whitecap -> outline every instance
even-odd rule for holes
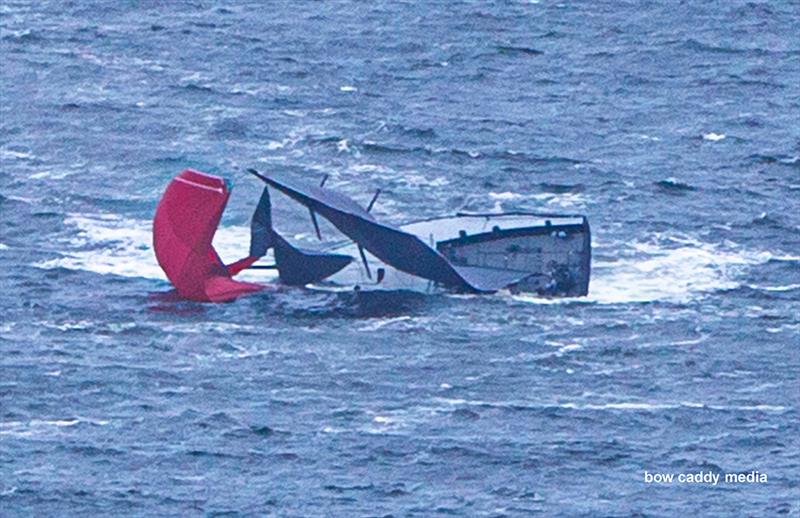
[[[494,192],[490,192],[489,195],[490,198],[496,200],[512,200],[521,198],[522,196],[516,193],[508,192],[504,192],[498,193]]]
[[[489,192],[489,198],[498,202],[495,208],[498,211],[502,211],[502,202],[517,200],[534,200],[540,204],[544,204],[551,207],[564,208],[569,208],[582,207],[586,205],[585,197],[580,193],[554,193],[548,192],[525,195],[518,193],[505,191],[503,192]]]
[[[711,132],[707,133],[702,135],[704,136],[702,136],[704,140],[714,141],[714,142],[722,140],[726,138],[726,134],[718,134],[714,132]]]
[[[668,402],[648,401],[617,401],[592,403],[566,402],[557,403],[516,401],[499,401],[495,402],[476,400],[450,399],[437,397],[433,400],[451,406],[477,406],[502,409],[540,409],[557,408],[580,411],[601,411],[605,410],[618,411],[652,411],[686,409],[751,412],[783,412],[789,409],[784,406],[767,404],[745,405],[716,405],[693,401]]]
[[[711,292],[739,287],[741,275],[748,267],[768,261],[771,254],[750,251],[736,246],[725,246],[706,243],[687,236],[661,236],[661,242],[640,242],[611,244],[606,254],[603,246],[595,248],[600,254],[621,257],[616,261],[605,263],[597,262],[593,264],[588,300],[601,303],[618,303],[664,301],[684,302]]]
[[[212,322],[192,323],[174,323],[162,324],[161,329],[166,332],[170,333],[191,334],[201,334],[206,335],[210,333],[227,334],[233,334],[241,332],[251,332],[257,330],[256,326],[250,325],[239,324],[232,322]]]
[[[562,193],[558,194],[554,193],[540,193],[529,196],[530,198],[546,204],[549,206],[569,209],[582,207],[586,205],[585,197],[579,193]]]
[[[582,348],[583,347],[578,344],[573,344],[567,344],[562,346],[558,348],[557,353],[558,355],[562,355],[565,353],[572,351],[578,350]]]
[[[391,326],[398,323],[402,322],[406,322],[412,320],[412,317],[408,316],[402,316],[398,317],[385,319],[380,319],[374,322],[371,322],[360,327],[357,331],[364,332],[369,332],[376,331],[383,328],[387,326]]]
[[[752,289],[757,290],[772,292],[783,292],[795,290],[800,288],[800,284],[791,284],[779,286],[763,286],[748,284],[747,286]]]
[[[350,85],[342,85],[344,86],[340,86],[340,91],[345,92],[354,92],[358,91],[358,88],[354,86]]]
[[[358,164],[351,166],[351,170],[356,172],[363,173],[377,173],[385,175],[394,175],[395,171],[391,168],[387,166],[380,164]]]
[[[406,172],[401,178],[402,182],[407,185],[414,187],[426,186],[429,187],[441,187],[449,184],[450,182],[443,177],[437,177],[430,179],[423,175],[412,172]]]
[[[0,158],[7,159],[31,160],[36,157],[29,153],[7,149],[5,148],[0,148]]]
[[[657,403],[635,402],[619,402],[617,403],[589,404],[578,407],[579,408],[598,410],[608,409],[619,410],[655,410],[676,408],[679,405]]]
[[[68,427],[76,425],[81,422],[79,419],[57,420],[41,420],[35,419],[30,421],[30,426],[47,426]]]
[[[793,333],[797,333],[800,329],[800,324],[786,324],[776,327],[769,327],[765,329],[768,333],[772,334],[776,334],[784,332],[784,331]]]
[[[55,173],[51,171],[46,170],[35,173],[29,175],[29,179],[39,180],[43,179],[56,180],[62,180],[75,173],[73,172],[62,171],[62,172]]]

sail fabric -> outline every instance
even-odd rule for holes
[[[509,273],[485,268],[473,268],[458,267],[452,264],[434,248],[415,235],[388,224],[376,221],[372,215],[348,197],[334,191],[273,175],[258,175],[269,185],[275,188],[324,217],[342,232],[383,262],[401,271],[440,283],[457,290],[477,292],[493,292],[520,280],[520,272]]]

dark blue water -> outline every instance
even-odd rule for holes
[[[800,40],[797,2],[450,2],[432,5],[397,2],[255,3],[177,2],[5,2],[0,13],[0,515],[29,515],[524,516],[800,515]],[[150,248],[150,219],[168,180],[188,165],[233,179],[237,184],[215,243],[229,262],[247,253],[247,222],[262,187],[241,172],[248,167],[321,179],[366,204],[376,188],[384,189],[375,212],[395,223],[462,210],[541,209],[585,212],[592,222],[595,252],[590,297],[556,303],[507,294],[481,297],[385,295],[374,299],[285,288],[217,306],[173,301]],[[767,483],[647,485],[643,473],[752,472],[767,474]],[[283,200],[277,207],[278,227],[303,243],[314,244],[308,215]]]

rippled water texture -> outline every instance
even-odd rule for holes
[[[218,3],[214,2],[5,2],[0,13],[0,515],[17,516],[254,514],[288,516],[555,516],[798,515],[800,352],[800,11],[794,2],[363,2]],[[151,253],[150,223],[156,202],[169,179],[188,165],[230,178],[237,184],[215,242],[224,260],[233,261],[247,252],[247,222],[262,187],[241,172],[248,167],[319,179],[365,203],[381,187],[376,214],[395,223],[463,210],[554,210],[587,213],[593,226],[593,280],[587,298],[555,301],[501,293],[486,297],[334,294],[282,288],[219,306],[175,301]],[[657,485],[644,483],[644,473],[751,472],[767,473],[767,484]],[[307,246],[316,246],[306,212],[278,198],[275,215],[280,230]],[[338,238],[331,226],[322,227],[327,243]],[[270,282],[268,274],[252,273],[248,278]]]

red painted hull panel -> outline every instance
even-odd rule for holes
[[[153,241],[155,253],[159,264],[182,298],[198,301],[217,302],[230,301],[242,295],[264,289],[263,285],[236,281],[231,278],[231,273],[221,261],[212,244],[213,238],[230,194],[229,190],[222,178],[187,169],[172,180],[158,205],[153,223]]]

